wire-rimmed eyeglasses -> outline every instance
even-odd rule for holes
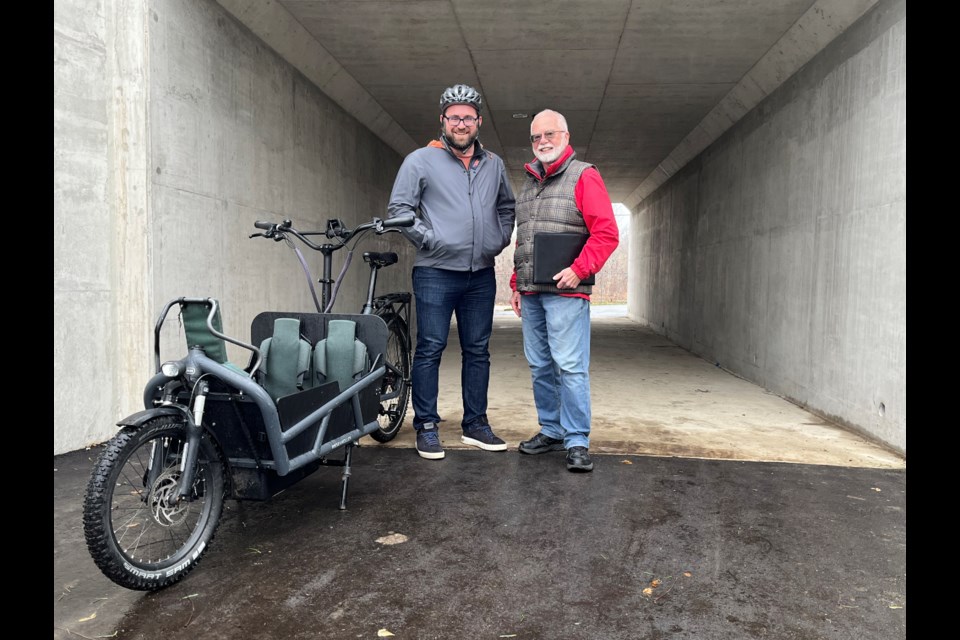
[[[535,134],[530,136],[531,143],[536,144],[543,138],[551,142],[553,142],[559,134],[567,133],[564,131],[548,131],[541,134]]]

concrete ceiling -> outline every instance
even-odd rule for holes
[[[532,154],[528,141],[530,117],[546,107],[565,114],[579,159],[597,164],[614,201],[633,207],[725,131],[871,7],[877,0],[559,0],[538,4],[498,0],[219,0],[221,5],[397,151],[405,155],[438,135],[438,99],[445,87],[462,82],[480,89],[484,99],[482,142],[504,158],[515,183]]]

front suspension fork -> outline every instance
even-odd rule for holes
[[[192,417],[185,411],[187,436],[182,457],[178,490],[178,496],[180,500],[190,497],[197,471],[197,462],[199,454],[200,442],[203,432],[202,423],[206,398],[210,387],[205,383],[200,383],[197,387],[193,405],[193,413]]]

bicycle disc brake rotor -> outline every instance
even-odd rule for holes
[[[186,499],[180,500],[178,493],[179,485],[177,481],[180,475],[179,470],[172,468],[165,471],[155,481],[150,493],[150,504],[154,520],[162,526],[173,526],[181,523],[186,517],[190,501]]]

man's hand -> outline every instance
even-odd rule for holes
[[[557,289],[572,289],[577,287],[580,283],[580,279],[570,267],[564,269],[560,272],[554,275],[552,279],[557,281]]]
[[[514,291],[511,296],[510,301],[512,307],[517,317],[521,317],[521,303],[520,301],[521,295],[518,291]]]

